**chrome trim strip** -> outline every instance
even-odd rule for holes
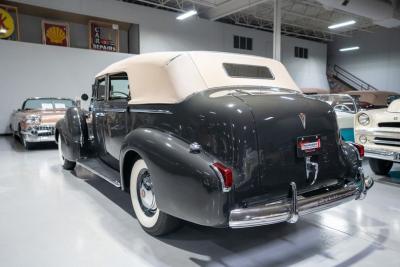
[[[400,145],[400,141],[396,141],[382,140],[374,140],[373,142],[376,144],[391,145]]]
[[[111,112],[122,113],[127,112],[127,109],[115,108],[116,109],[112,108],[104,108],[106,109],[102,109],[102,111],[107,112]]]
[[[359,186],[352,183],[334,191],[324,193],[319,195],[308,197],[297,196],[297,195],[291,197],[291,199],[286,199],[263,205],[258,205],[254,207],[234,209],[230,211],[229,223],[229,227],[234,228],[241,228],[267,225],[282,222],[291,222],[296,215],[300,216],[328,209],[356,199],[359,199],[362,194],[365,194],[365,185]],[[366,184],[365,179],[360,178],[360,183]],[[292,192],[296,191],[291,183]]]
[[[388,129],[380,127],[380,128],[359,129],[358,129],[354,132],[359,135],[364,134],[362,135],[367,135],[378,136],[378,137],[383,134],[398,134],[398,131],[392,129],[397,129],[395,128],[388,128]]]
[[[174,114],[171,111],[167,110],[163,110],[147,109],[130,109],[130,112],[143,113],[147,113],[164,114]]]
[[[79,161],[78,161],[75,163],[82,167],[88,170],[93,173],[102,178],[113,185],[117,187],[119,187],[122,185],[118,182],[114,181],[110,180],[110,179],[94,169],[89,167],[83,163]]]

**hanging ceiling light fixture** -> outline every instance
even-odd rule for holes
[[[339,49],[340,52],[344,52],[348,51],[357,50],[361,48],[358,46],[353,46],[355,47],[351,47],[343,48]]]
[[[336,24],[331,25],[327,28],[331,29],[334,29],[343,27],[355,24],[356,22],[355,20],[351,20],[349,21],[348,21]]]
[[[175,18],[178,20],[183,20],[193,16],[197,14],[198,12],[195,10],[192,10],[188,11],[182,14]]]

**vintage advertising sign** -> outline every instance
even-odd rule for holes
[[[68,23],[59,22],[55,22],[43,20],[42,23],[42,38],[43,44],[49,45],[62,46],[66,47],[70,46],[69,27]]]
[[[89,21],[89,47],[90,49],[106,51],[115,52],[119,52],[119,28],[117,24],[105,23],[107,22]]]
[[[19,40],[18,15],[18,11],[16,7],[4,5],[0,5],[0,39],[13,40]]]

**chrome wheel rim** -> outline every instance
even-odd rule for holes
[[[153,216],[156,213],[157,209],[156,201],[154,192],[153,191],[153,184],[151,178],[151,176],[147,169],[144,169],[140,171],[137,181],[137,194],[140,206],[145,215],[149,217]]]

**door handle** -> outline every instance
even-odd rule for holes
[[[105,115],[105,113],[101,112],[97,113],[94,115],[97,117],[104,117]]]

